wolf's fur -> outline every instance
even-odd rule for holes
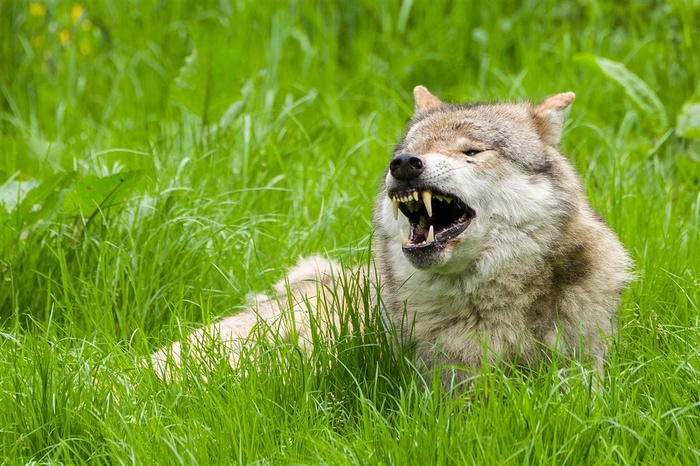
[[[508,103],[457,105],[446,104],[420,86],[415,89],[416,112],[398,146],[377,198],[374,215],[375,240],[374,259],[381,297],[387,311],[389,325],[401,326],[410,321],[409,339],[416,345],[418,364],[427,369],[443,364],[478,369],[482,364],[504,359],[530,367],[547,360],[552,349],[571,357],[584,357],[601,370],[606,352],[606,341],[612,334],[621,291],[629,281],[630,258],[613,232],[590,207],[574,168],[558,149],[564,113],[575,97],[573,93],[556,94],[535,107],[528,103]],[[197,348],[205,335],[220,337],[231,349],[231,363],[237,362],[236,349],[260,322],[283,336],[292,329],[308,343],[309,314],[319,307],[319,301],[337,300],[335,282],[347,272],[326,259],[315,257],[302,260],[277,287],[275,297],[258,297],[250,309],[190,335],[191,346]],[[165,361],[181,362],[179,342],[152,355],[153,363],[160,374],[166,374]],[[432,193],[434,217],[428,214],[424,193]],[[326,327],[336,323],[332,317],[321,322]],[[448,196],[453,202],[439,202],[440,196]],[[402,209],[395,221],[395,204]]]

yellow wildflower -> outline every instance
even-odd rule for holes
[[[84,12],[84,10],[83,6],[79,4],[74,4],[71,10],[71,22],[72,24],[76,24],[81,18]]]
[[[36,2],[30,4],[29,9],[30,15],[35,16],[45,16],[47,12],[47,8],[45,4]]]
[[[62,45],[64,45],[71,40],[71,32],[66,29],[62,29],[59,33],[59,39]]]

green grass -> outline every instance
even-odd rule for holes
[[[700,462],[700,143],[675,123],[686,102],[700,102],[700,6],[695,2],[452,2],[193,2],[30,2],[0,0],[0,193],[7,209],[0,208],[0,459],[5,465],[30,463],[153,464],[311,463],[342,464],[691,464]],[[421,83],[446,100],[538,99],[564,90],[576,92],[562,147],[582,173],[592,203],[608,220],[635,257],[637,278],[625,295],[605,380],[596,392],[576,366],[556,365],[528,375],[487,369],[468,392],[446,396],[437,380],[422,380],[371,321],[366,336],[343,331],[333,344],[319,344],[309,360],[284,341],[261,345],[245,372],[217,366],[202,379],[194,367],[186,367],[179,379],[164,383],[140,363],[150,352],[207,322],[241,309],[249,293],[267,291],[300,256],[321,252],[351,265],[369,261],[371,205],[392,149],[412,111],[411,88]],[[625,65],[622,77],[596,65],[596,56]],[[361,305],[348,318],[365,319]],[[30,189],[22,202],[17,189]]]

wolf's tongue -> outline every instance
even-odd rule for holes
[[[430,225],[428,232],[424,240],[420,241],[414,234],[410,240],[403,231],[404,230],[400,230],[400,238],[403,246],[412,245],[425,245],[433,243],[435,240],[435,234],[433,225]]]
[[[422,224],[418,226],[422,229],[420,231],[416,228],[412,228],[410,239],[400,228],[400,237],[403,246],[410,246],[429,245],[435,241],[435,229],[432,224],[428,226],[427,234],[425,228],[427,226]]]

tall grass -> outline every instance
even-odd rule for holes
[[[0,457],[4,463],[181,464],[279,463],[488,464],[693,464],[700,458],[700,324],[700,144],[676,123],[685,103],[700,101],[700,8],[692,2],[609,3],[605,2],[203,2],[29,2],[0,0],[0,193],[0,315]],[[267,291],[300,256],[321,252],[351,265],[369,261],[371,204],[392,148],[412,111],[411,88],[422,83],[447,100],[539,99],[564,90],[577,92],[562,147],[582,173],[591,202],[616,230],[635,258],[637,278],[625,295],[605,381],[597,389],[577,367],[561,361],[532,375],[486,368],[469,391],[446,395],[438,379],[422,378],[371,319],[364,337],[348,329],[307,357],[285,340],[261,345],[241,372],[222,365],[201,372],[187,366],[181,377],[163,382],[141,363],[153,350],[212,320],[242,308],[249,293]],[[620,64],[645,85],[631,89],[629,76],[605,72],[597,58]],[[348,310],[348,318],[366,318],[363,303]]]

